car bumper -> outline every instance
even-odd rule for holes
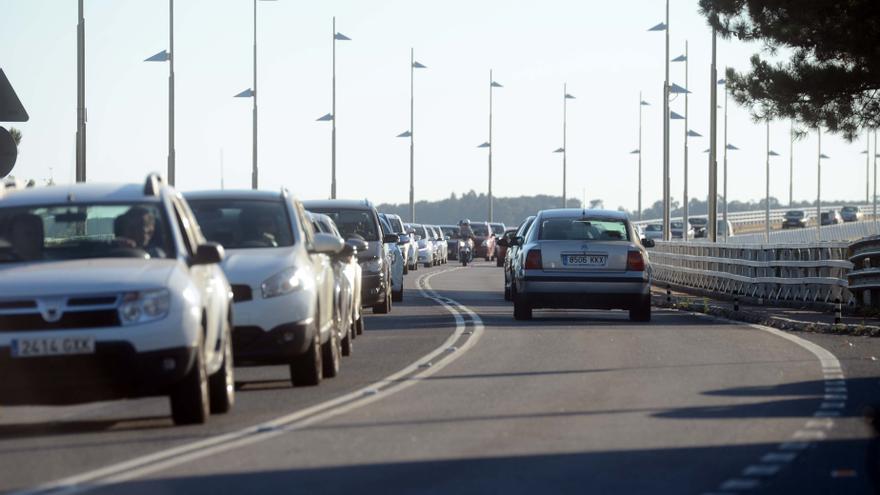
[[[234,361],[236,365],[282,364],[288,363],[294,358],[306,353],[317,331],[314,318],[303,321],[282,324],[268,330],[253,326],[236,326],[232,335]]]
[[[538,275],[531,275],[524,278],[517,288],[518,297],[524,298],[530,306],[537,308],[615,309],[629,309],[637,306],[650,296],[650,280],[647,275],[637,276],[603,277],[565,277]]]
[[[365,274],[362,276],[361,295],[362,307],[369,307],[384,301],[387,291],[387,283],[384,274]]]
[[[186,347],[172,348],[147,352],[137,352],[131,344],[126,342],[96,342],[94,354],[85,355],[15,358],[11,356],[9,347],[0,347],[0,373],[4,377],[0,382],[0,404],[9,405],[37,404],[54,405],[71,404],[104,400],[162,395],[169,393],[172,386],[182,379],[191,368],[196,356],[197,348]]]
[[[428,263],[432,262],[434,258],[434,254],[432,250],[426,249],[421,249],[418,253],[418,261],[421,263]]]
[[[474,249],[474,257],[484,257],[489,256],[492,252],[491,246],[483,246],[477,245]]]

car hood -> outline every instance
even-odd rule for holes
[[[268,278],[287,268],[295,266],[296,252],[293,248],[257,248],[253,249],[231,249],[226,251],[226,255],[221,265],[228,279],[231,284],[241,284],[258,285]]]
[[[60,295],[106,293],[158,288],[165,287],[171,274],[179,262],[173,259],[102,258],[98,259],[55,261],[49,262],[0,264],[0,297],[55,294]]]

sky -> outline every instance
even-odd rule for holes
[[[488,139],[489,69],[502,86],[494,92],[494,196],[561,194],[562,156],[551,152],[562,145],[563,84],[576,99],[568,101],[568,196],[603,200],[606,207],[635,209],[637,198],[637,159],[639,94],[652,105],[643,108],[644,207],[661,198],[664,34],[646,30],[664,19],[664,2],[657,0],[584,1],[580,0],[371,0],[274,1],[258,3],[259,168],[261,189],[287,187],[303,200],[330,196],[331,131],[329,123],[315,121],[331,109],[332,17],[336,16],[337,30],[353,40],[337,42],[337,137],[338,197],[397,203],[408,202],[409,174],[408,140],[395,137],[409,128],[410,48],[426,67],[415,73],[415,187],[417,200],[434,200],[469,191],[486,192],[488,183],[487,151],[476,146]],[[168,47],[168,2],[164,0],[85,0],[86,36],[86,103],[88,115],[88,179],[97,182],[140,182],[149,171],[166,171],[168,65],[142,60]],[[250,188],[251,156],[251,100],[232,96],[252,86],[253,3],[249,0],[177,0],[175,7],[175,39],[177,188],[183,190],[220,188],[222,174],[226,188]],[[77,0],[0,0],[0,63],[30,115],[30,122],[11,124],[23,132],[19,160],[13,172],[17,177],[71,182],[75,173]],[[672,0],[670,11],[670,59],[681,54],[689,41],[689,128],[708,137],[711,33],[694,0]],[[765,127],[730,101],[728,140],[741,149],[728,155],[730,200],[758,200],[764,197]],[[865,142],[823,135],[823,199],[865,198]],[[794,144],[794,200],[816,199],[816,133]],[[772,160],[771,195],[788,201],[789,122],[774,122],[771,127],[771,148],[781,155]],[[707,197],[707,137],[689,139],[689,196]],[[671,166],[673,199],[681,200],[683,185],[683,123],[671,121]],[[745,68],[758,45],[718,40],[718,65]],[[685,86],[684,63],[672,63],[670,81]],[[683,96],[670,103],[673,111],[684,114]]]

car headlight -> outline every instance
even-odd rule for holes
[[[364,271],[371,272],[379,272],[382,270],[383,262],[382,258],[377,258],[367,261],[361,262],[361,266]]]
[[[458,243],[459,247],[464,247],[466,245],[465,241],[461,240]]]
[[[269,298],[276,297],[306,288],[309,284],[308,279],[302,271],[292,267],[290,267],[264,281],[261,285],[262,294],[263,298]]]
[[[145,323],[160,320],[168,315],[171,303],[169,290],[164,289],[156,290],[124,293],[122,296],[122,302],[118,310],[120,320],[123,325],[131,325]]]

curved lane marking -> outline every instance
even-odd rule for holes
[[[141,477],[199,459],[268,440],[354,410],[385,398],[406,389],[435,374],[460,357],[478,341],[484,330],[483,322],[478,315],[469,308],[449,298],[441,296],[428,283],[434,276],[455,271],[460,268],[452,268],[423,275],[416,281],[422,296],[435,302],[445,309],[455,318],[456,330],[442,344],[406,367],[376,382],[341,396],[253,426],[164,450],[45,484],[32,489],[14,492],[13,495],[50,494],[55,495],[81,493]],[[464,336],[467,340],[454,346]],[[466,332],[469,322],[473,329]]]

